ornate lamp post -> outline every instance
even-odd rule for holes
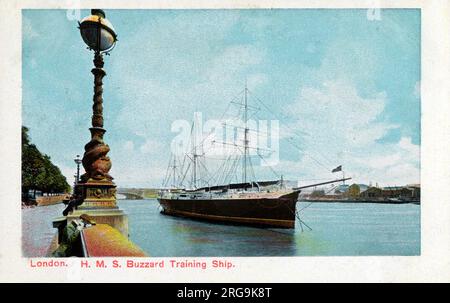
[[[78,183],[80,178],[80,165],[82,162],[81,158],[80,160],[80,155],[77,155],[75,159],[74,160],[74,161],[77,165],[77,172],[75,176],[76,180],[75,184],[76,183]]]
[[[106,131],[104,128],[102,87],[103,83],[102,80],[106,73],[103,68],[104,64],[103,58],[103,54],[107,54],[114,48],[117,41],[117,36],[112,25],[106,18],[104,11],[99,9],[92,9],[90,15],[79,22],[79,29],[83,40],[87,45],[89,50],[94,51],[94,67],[91,71],[94,76],[94,87],[92,125],[90,129],[91,139],[85,146],[85,151],[82,159],[74,159],[77,164],[81,162],[85,170],[84,174],[80,176],[75,188],[75,198],[63,214],[68,214],[67,219],[77,218],[82,214],[89,214],[89,216],[94,217],[97,222],[109,224],[118,229],[124,234],[128,233],[128,227],[126,216],[118,208],[116,204],[116,185],[112,182],[113,178],[109,173],[112,165],[110,159],[107,155],[110,149],[108,145],[104,142],[103,137]],[[76,174],[79,176],[79,169]]]

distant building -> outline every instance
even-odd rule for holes
[[[420,199],[420,190],[421,192],[420,184],[409,184],[405,186],[412,191],[412,198],[418,200]]]
[[[369,187],[368,185],[364,184],[356,184],[359,186],[360,190],[360,192],[366,191]],[[376,187],[378,187],[377,185]]]
[[[313,197],[321,197],[325,196],[325,191],[320,189],[318,190],[314,190],[311,194],[310,196]]]
[[[384,198],[397,198],[408,199],[412,198],[412,190],[411,190],[406,187],[400,186],[395,186],[391,187],[384,187],[382,190],[382,194]]]
[[[365,198],[381,198],[383,197],[383,193],[382,189],[375,187],[369,187],[364,191],[360,193],[360,197]]]
[[[385,200],[390,199],[413,200],[420,200],[420,185],[414,184],[405,186],[390,186],[381,188],[375,187],[369,187],[367,190],[361,191],[360,196],[362,198],[381,199]]]
[[[336,193],[334,194],[342,194],[347,193],[348,189],[349,189],[349,185],[342,184],[338,186],[337,186],[334,192]]]

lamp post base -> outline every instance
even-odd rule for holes
[[[109,180],[103,181],[93,181],[89,180],[85,183],[78,183],[75,188],[75,196],[82,197],[83,201],[81,205],[76,208],[88,210],[93,209],[117,209],[116,198],[116,185]]]
[[[115,209],[82,209],[78,208],[66,217],[68,224],[74,220],[79,219],[81,215],[85,214],[89,216],[97,224],[107,224],[116,229],[124,236],[127,238],[129,237],[128,222],[128,218],[126,214],[121,210],[117,208]]]
[[[89,180],[85,183],[78,183],[75,188],[75,195],[82,198],[82,203],[75,208],[72,212],[67,215],[67,223],[79,218],[83,214],[87,215],[98,224],[107,224],[119,230],[121,234],[128,238],[128,217],[123,211],[118,208],[116,201],[116,185],[112,182],[108,180],[103,181]]]

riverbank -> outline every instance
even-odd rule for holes
[[[36,197],[37,206],[46,206],[58,204],[63,202],[63,200],[67,198],[70,195],[66,194],[61,194],[59,195],[47,196]]]
[[[319,198],[315,199],[299,199],[298,202],[302,202],[306,203],[310,202],[319,203],[338,203],[369,204],[390,204],[394,205],[401,204],[413,204],[420,205],[420,200],[403,201],[401,200],[385,200],[369,199],[359,200],[337,199],[324,199]]]
[[[53,205],[49,205],[45,207],[28,207],[22,209],[22,252],[24,257],[44,257],[48,255],[48,251],[52,241],[55,242],[55,237],[57,230],[53,227],[52,222],[55,218],[61,216],[64,209],[64,204],[55,204]]]

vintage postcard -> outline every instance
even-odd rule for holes
[[[164,6],[142,1],[47,1],[2,2],[0,27],[3,40],[1,98],[2,132],[1,213],[4,232],[0,257],[1,281],[92,282],[96,281],[141,282],[396,282],[449,281],[449,127],[448,123],[449,5],[443,1],[318,1],[313,4],[292,1],[280,2],[225,1],[221,3],[179,1]]]

